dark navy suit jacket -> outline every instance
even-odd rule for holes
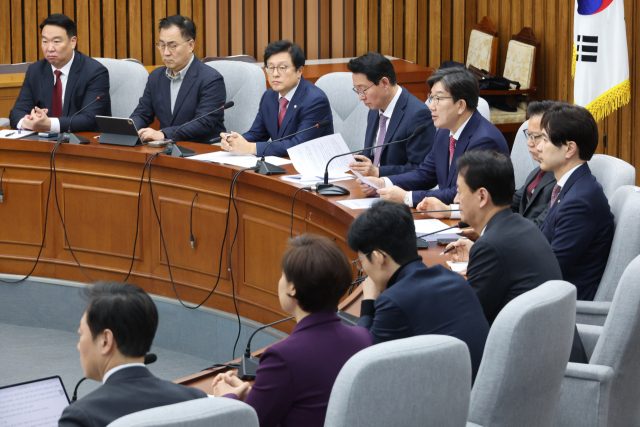
[[[65,408],[59,421],[58,427],[105,427],[113,421],[127,415],[144,410],[207,397],[205,393],[198,389],[177,384],[157,378],[145,367],[128,367],[114,373],[107,379],[106,383],[94,391]]]
[[[392,183],[407,191],[412,191],[413,205],[417,206],[425,197],[435,197],[446,204],[452,203],[455,197],[457,186],[456,182],[458,173],[455,164],[458,157],[468,150],[477,149],[491,149],[509,156],[509,148],[503,135],[495,126],[488,121],[476,110],[471,117],[462,132],[456,146],[450,168],[449,167],[449,130],[441,129],[436,130],[434,144],[432,149],[418,168],[404,174],[388,176]],[[436,186],[440,187],[436,190],[429,190]]]
[[[420,335],[437,334],[455,337],[466,343],[470,351],[473,379],[477,372],[481,361],[485,343],[489,330],[489,326],[479,301],[468,282],[459,274],[446,269],[439,264],[429,268],[418,258],[397,270],[389,280],[387,289],[374,300],[362,300],[361,316],[357,324],[370,330],[374,343],[378,343]]]
[[[380,159],[380,177],[404,173],[417,168],[431,150],[436,129],[433,124],[430,111],[426,105],[403,87],[396,103],[390,120],[387,124],[387,130],[384,143],[408,138],[420,124],[428,127],[424,133],[406,142],[383,147]],[[374,147],[376,143],[376,135],[378,131],[380,110],[371,110],[368,114],[365,142],[365,147]],[[363,152],[373,161],[375,153],[375,149]]]
[[[511,206],[511,210],[534,222],[537,227],[541,227],[546,217],[553,188],[556,184],[556,180],[552,171],[546,172],[536,187],[530,199],[526,195],[527,188],[535,179],[541,169],[538,167],[531,172],[523,186],[515,192]]]
[[[365,328],[343,325],[335,312],[319,312],[310,314],[298,323],[289,337],[267,348],[261,357],[254,385],[244,401],[256,410],[261,427],[289,426],[323,427],[330,395],[334,382],[343,366],[353,355],[372,344],[371,336]],[[238,398],[233,393],[223,397]]]
[[[284,157],[288,157],[287,149],[291,147],[316,138],[334,133],[332,115],[328,98],[322,90],[302,77],[288,106],[280,128],[278,130],[279,94],[272,89],[267,90],[262,97],[256,118],[250,130],[242,135],[247,141],[256,143],[257,156],[262,156],[269,139],[274,140],[311,127],[324,120],[330,120],[330,125],[320,129],[314,129],[303,133],[292,138],[273,143],[267,150],[266,155],[272,155]]]
[[[105,93],[105,97],[82,112],[73,119],[71,132],[93,132],[99,130],[95,121],[95,115],[111,116],[111,106],[109,94],[110,85],[108,71],[102,64],[76,50],[73,61],[70,69],[66,86],[63,103],[63,115],[59,119],[61,131],[66,132],[69,127],[69,119],[84,106],[95,100],[100,93]],[[30,114],[34,107],[47,108],[51,117],[54,85],[54,76],[51,65],[45,58],[28,67],[25,78],[18,97],[10,114],[10,126],[16,129],[19,122],[25,115]]]
[[[607,263],[614,233],[614,223],[608,200],[603,191],[602,187],[593,176],[586,162],[573,172],[562,188],[556,202],[550,208],[541,229],[551,244],[562,271],[563,279],[577,286],[577,300],[593,300]]]
[[[150,126],[156,116],[160,124],[160,129],[168,138],[172,139],[178,127],[196,118],[219,108],[226,103],[226,90],[223,78],[216,70],[202,63],[195,55],[193,61],[186,74],[179,90],[172,115],[171,110],[171,96],[170,89],[171,81],[166,76],[166,67],[160,67],[151,72],[143,95],[131,116],[138,130]],[[220,132],[225,132],[224,121],[224,109],[216,113],[183,127],[179,132],[177,140],[209,143],[210,139],[219,136]]]

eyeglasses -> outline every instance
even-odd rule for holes
[[[360,257],[352,261],[352,263],[360,272],[364,273],[364,270],[361,259],[363,257]],[[386,254],[380,251],[378,251],[382,256],[386,258]],[[366,254],[362,256],[364,257],[368,257],[373,251]]]
[[[523,132],[527,140],[532,139],[533,139],[534,143],[537,143],[536,139],[543,137],[543,135],[533,135],[529,133],[527,129],[524,129]]]
[[[376,84],[372,84],[372,85],[365,89],[361,91],[362,90],[359,90],[355,87],[352,88],[352,89],[355,93],[359,95],[363,95],[366,96],[366,91],[368,90]]]
[[[279,74],[284,74],[287,70],[287,69],[291,67],[292,66],[286,66],[282,65],[277,67],[271,66],[266,68],[267,72],[270,74],[272,74],[273,73],[275,69],[277,69]]]
[[[190,39],[186,41],[181,43],[173,43],[169,44],[161,43],[156,43],[156,47],[162,52],[163,52],[168,48],[170,52],[175,52],[178,46],[188,42],[192,40]]]
[[[446,97],[435,95],[433,95],[429,94],[427,99],[430,105],[432,102],[434,105],[438,105],[441,99],[452,99],[455,97]]]

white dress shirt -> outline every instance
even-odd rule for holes
[[[284,98],[287,99],[288,103],[290,103],[296,91],[298,86],[299,86],[299,81],[298,84],[285,95]],[[283,96],[279,94],[278,100],[280,101],[281,98],[283,98]],[[278,113],[280,112],[281,106],[279,101],[279,109]],[[287,103],[287,111],[289,107],[289,106]]]
[[[576,166],[563,175],[563,177],[558,181],[556,185],[560,186],[562,188],[566,183],[572,174],[573,173],[574,173],[576,169],[580,167],[584,163],[580,163],[580,164]]]
[[[396,104],[402,91],[402,87],[398,86],[398,90],[397,90],[396,94],[387,107],[384,111],[379,110],[379,116],[383,116],[387,117],[387,121],[386,125],[388,130],[389,124]],[[379,137],[380,129],[380,125],[378,127],[372,147],[375,148]],[[373,165],[377,167],[379,165]]]
[[[104,384],[110,376],[119,371],[126,368],[135,367],[145,367],[144,363],[132,363],[128,364],[125,364],[117,366],[108,371],[107,372],[103,377],[102,383]]]
[[[60,80],[62,85],[62,106],[64,109],[64,101],[68,77],[75,55],[75,51],[74,51],[71,59],[66,65],[61,68]],[[50,118],[51,124],[49,131],[54,132],[60,132],[60,123],[58,118]],[[57,79],[55,73],[58,69],[51,65],[52,71],[53,73],[54,87]],[[22,123],[24,119],[21,119],[17,126],[18,129],[22,129]],[[51,114],[50,110],[48,114]]]

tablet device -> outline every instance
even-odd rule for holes
[[[61,379],[58,375],[46,378],[0,387],[0,426],[32,426],[57,427],[61,415],[64,409],[70,404],[69,399]]]
[[[138,131],[132,119],[128,118],[122,118],[102,116],[94,116],[100,130],[101,134],[99,138],[99,143],[116,145],[131,146],[141,145],[142,143],[138,135]]]

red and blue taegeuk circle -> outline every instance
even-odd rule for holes
[[[605,9],[614,1],[612,0],[578,0],[578,13],[581,15],[593,15],[603,11]]]

